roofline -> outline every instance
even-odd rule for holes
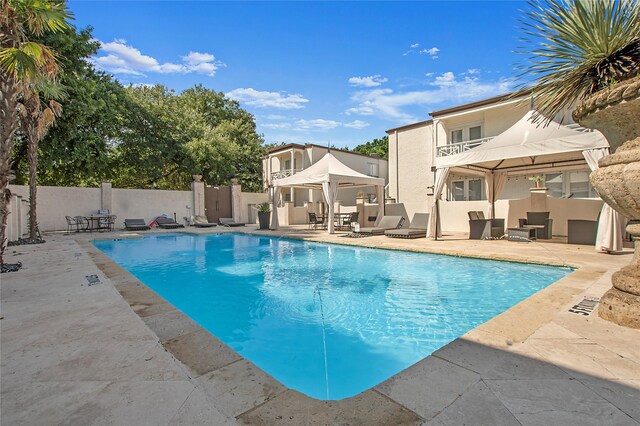
[[[434,117],[448,114],[463,111],[493,104],[522,97],[529,95],[533,92],[533,88],[504,94],[478,101],[440,110],[434,111],[429,114]]]
[[[360,156],[368,158],[373,158],[385,161],[389,161],[387,159],[380,157],[375,157],[370,155],[364,154],[359,153],[352,151],[315,144],[307,143],[303,145],[301,144],[291,143],[289,144],[271,148],[267,151],[267,155],[262,158],[268,158],[268,155],[289,149],[295,148],[300,149],[305,149],[311,147],[326,149],[330,151],[337,151],[342,152],[348,154]]]
[[[423,121],[401,126],[395,128],[389,129],[385,131],[388,135],[395,131],[400,130],[405,130],[410,128],[417,127],[424,125],[428,125],[433,123],[433,122],[434,121],[431,119]]]

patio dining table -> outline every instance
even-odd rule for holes
[[[87,226],[86,231],[92,232],[95,231],[110,230],[108,223],[112,218],[115,219],[115,215],[92,215],[88,216],[84,216],[87,221]]]
[[[341,229],[344,227],[345,221],[348,221],[351,217],[352,213],[334,213],[334,225],[336,229]],[[350,223],[349,226],[350,228]]]

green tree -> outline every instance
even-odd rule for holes
[[[354,152],[366,155],[376,154],[380,156],[381,158],[388,159],[388,142],[389,144],[388,136],[385,136],[381,138],[376,138],[371,141],[365,143],[357,146],[353,150]]]
[[[48,32],[57,32],[69,27],[67,21],[71,16],[64,3],[39,0],[0,0],[0,118],[2,125],[0,129],[0,263],[3,263],[3,257],[6,240],[5,234],[9,203],[11,195],[8,189],[14,138],[18,125],[18,97],[22,91],[30,90],[29,82],[39,77],[54,78],[59,70],[54,51],[46,45],[29,39],[30,35],[38,36]]]

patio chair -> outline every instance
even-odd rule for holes
[[[475,239],[479,240],[500,238],[504,235],[505,225],[505,219],[485,219],[484,213],[481,211],[468,211],[469,221],[469,239]]]
[[[141,231],[150,230],[151,228],[145,223],[144,219],[126,219],[124,220],[125,230],[130,231]]]
[[[403,216],[384,216],[380,221],[378,225],[374,227],[366,227],[360,228],[358,234],[375,235],[383,235],[387,230],[391,230],[400,228],[403,224],[405,220]]]
[[[74,219],[76,223],[77,232],[84,232],[89,231],[90,225],[89,221],[86,217],[82,216],[75,216]]]
[[[552,239],[552,229],[553,219],[549,218],[550,212],[527,212],[527,219],[519,219],[519,228],[530,228],[536,229],[536,239]]]
[[[394,238],[405,238],[410,239],[421,238],[426,237],[428,224],[429,220],[429,213],[415,213],[408,229],[398,229],[388,230],[384,233],[387,237]]]
[[[115,221],[117,217],[116,215],[107,215],[102,219],[100,220],[99,227],[100,230],[104,230],[113,231],[114,227]]]
[[[173,219],[164,217],[160,217],[156,219],[156,222],[159,228],[164,229],[173,229],[182,228],[185,226],[183,225],[178,223]]]
[[[240,223],[236,222],[231,218],[219,218],[219,223],[221,226],[228,227],[239,227],[247,225],[244,223]]]
[[[76,219],[70,216],[65,216],[65,217],[67,224],[67,232],[68,234],[72,232],[72,229],[75,229],[77,233],[78,231]]]
[[[339,229],[342,230],[352,230],[352,223],[354,222],[358,222],[359,214],[359,212],[353,212],[348,215],[343,217],[342,217],[341,221],[339,224]]]
[[[205,216],[195,216],[193,222],[193,226],[201,228],[215,227],[218,224],[210,222],[208,220]]]
[[[308,216],[308,222],[309,228],[310,230],[313,226],[313,229],[317,229],[317,226],[320,225],[322,226],[324,224],[324,220],[318,218],[317,214],[309,211]]]

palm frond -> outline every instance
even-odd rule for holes
[[[23,79],[30,80],[35,78],[39,75],[54,76],[58,70],[57,56],[49,47],[43,44],[34,42],[25,42],[20,44],[16,47],[0,48],[0,67],[9,73],[13,74],[16,79]]]
[[[36,0],[8,0],[15,9],[18,15],[22,17],[25,26],[35,35],[41,35],[45,32],[55,32],[64,30],[70,28],[70,24],[66,20],[73,19],[73,15],[67,8],[64,1]]]
[[[640,8],[637,0],[614,1],[610,0],[529,0],[529,9],[521,23],[524,36],[520,39],[524,44],[517,52],[527,56],[525,60],[516,66],[521,90],[533,90],[538,110],[550,120],[565,108],[604,88],[640,73]]]

